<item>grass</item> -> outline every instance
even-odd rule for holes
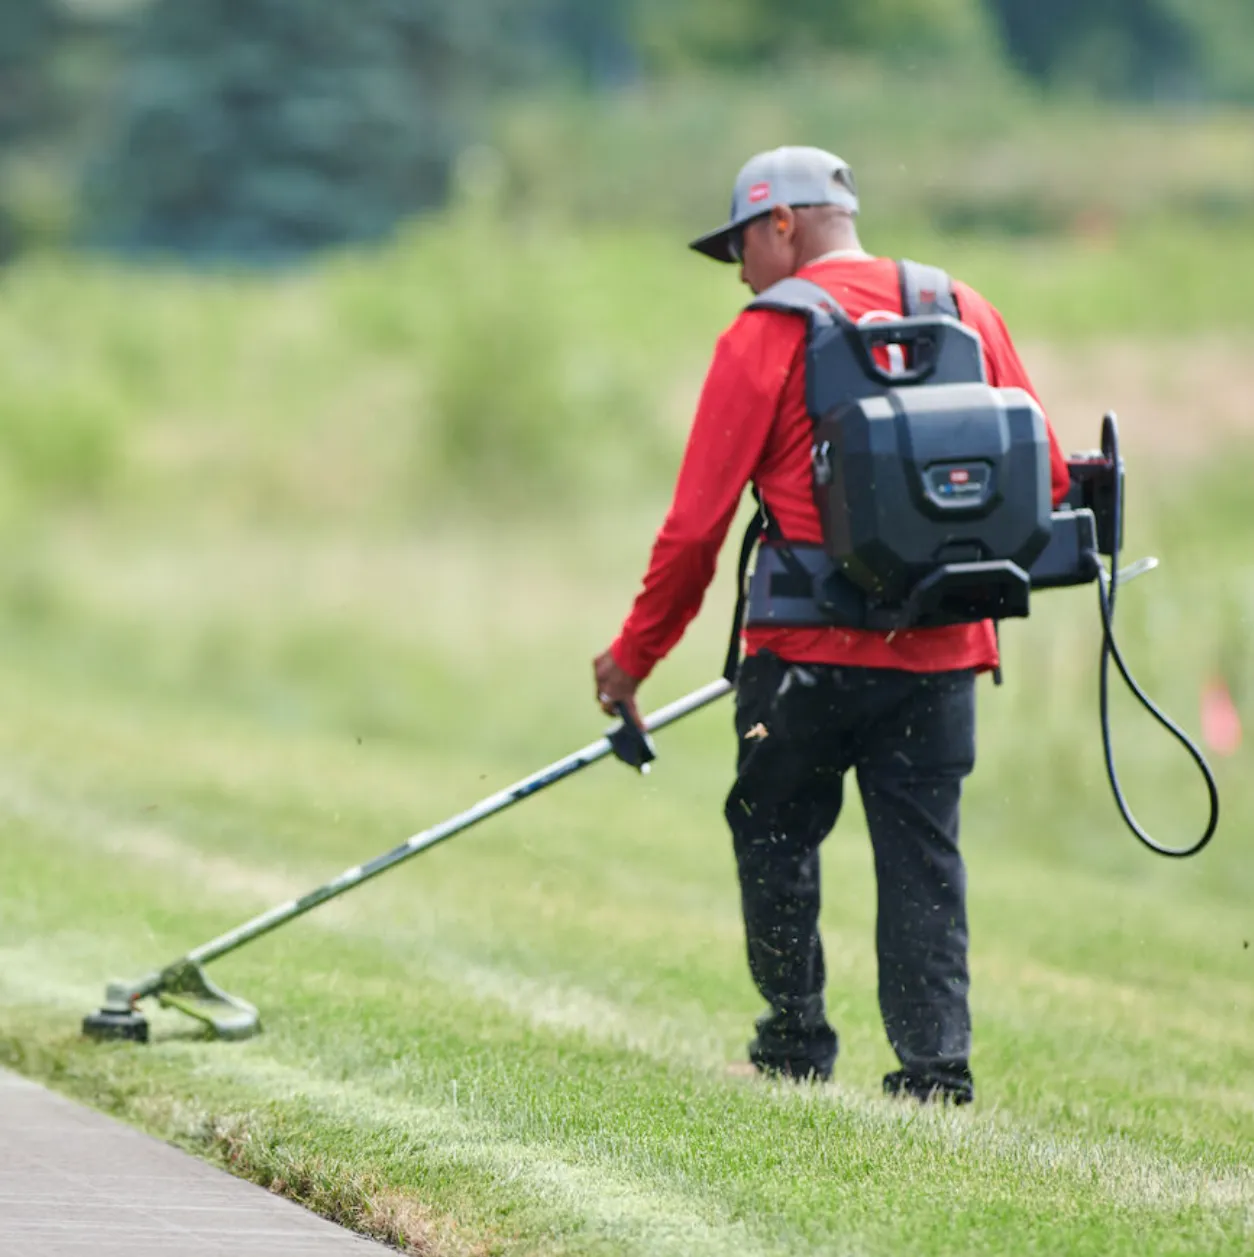
[[[0,321],[0,532],[18,545],[47,509],[130,519],[138,528],[170,515],[210,532],[246,521],[267,532],[294,523],[324,531],[407,528],[462,507],[482,517],[486,501],[515,517],[534,513],[536,500],[585,511],[585,485],[662,502],[712,343],[746,299],[729,271],[684,253],[681,237],[646,229],[632,234],[591,228],[562,235],[499,220],[472,206],[463,214],[413,230],[380,254],[346,254],[309,270],[277,277],[134,270],[47,254],[9,269]],[[1047,340],[1065,351],[1099,343],[1115,355],[1130,349],[1147,371],[1162,370],[1162,356],[1147,345],[1170,340],[1183,370],[1199,336],[1219,338],[1222,372],[1241,372],[1251,315],[1254,252],[1249,231],[1146,222],[1097,241],[977,242],[867,221],[868,247],[940,261],[998,303],[1020,342]]]
[[[39,479],[10,458],[0,576],[0,1060],[367,1231],[426,1254],[1240,1254],[1254,1242],[1254,955],[1251,779],[1243,756],[1218,763],[1226,817],[1212,851],[1183,867],[1152,858],[1121,829],[1102,776],[1095,722],[1096,611],[1089,591],[1049,595],[1030,622],[1007,630],[1007,686],[981,686],[981,754],[964,813],[971,877],[978,1103],[971,1112],[919,1112],[878,1097],[879,1076],[893,1065],[875,1009],[871,861],[854,801],[825,849],[825,934],[842,1057],[832,1087],[798,1091],[731,1077],[759,1006],[745,971],[731,857],[719,812],[733,753],[728,704],[664,733],[652,776],[599,766],[214,967],[214,976],[261,1007],[266,1032],[245,1045],[205,1044],[174,1014],[156,1012],[151,1047],[85,1045],[77,1027],[110,976],[140,974],[287,895],[300,892],[598,735],[587,661],[612,636],[639,574],[710,340],[734,303],[725,286],[689,286],[660,239],[589,234],[560,249],[526,236],[488,289],[447,225],[402,243],[384,260],[348,259],[275,281],[118,273],[45,259],[13,274],[0,328],[5,396],[38,400],[52,429],[63,412],[108,436],[99,460],[68,440]],[[1134,461],[1129,553],[1159,552],[1166,570],[1126,590],[1120,614],[1125,647],[1150,690],[1192,730],[1202,680],[1221,669],[1249,701],[1249,452],[1235,446],[1213,464],[1176,464],[1167,478]],[[1182,754],[1120,700],[1119,759],[1134,806],[1167,841],[1183,841],[1201,818],[1203,794]],[[730,576],[725,563],[706,612],[645,692],[651,706],[710,679],[720,656]],[[499,403],[519,431],[509,460],[537,490],[523,502],[473,479],[491,424],[462,449],[462,427]],[[990,247],[979,256],[1010,305],[1062,282]],[[1221,311],[1249,253],[1220,257],[1182,236],[1191,272],[1209,275]],[[1107,312],[1129,300],[1072,251],[1057,262]],[[503,319],[519,333],[494,340],[493,378],[453,342]],[[1024,319],[1038,336],[1065,328],[1070,316],[1045,301]],[[601,390],[603,420],[552,451]],[[547,352],[516,409],[507,410],[513,375]],[[581,345],[609,369],[590,382],[570,370]],[[1113,246],[1128,277],[1145,276],[1130,241]],[[518,292],[544,336],[509,322]],[[11,405],[0,431],[16,450],[23,408]],[[1161,315],[1130,305],[1148,337]],[[566,481],[604,469],[589,492]]]
[[[573,578],[563,594],[511,611],[514,630],[469,622],[460,649],[423,628],[409,588],[392,585],[393,610],[414,628],[398,645],[387,608],[358,607],[353,632],[327,621],[318,584],[281,578],[301,547],[228,566],[207,546],[151,542],[97,556],[89,543],[48,560],[52,575],[82,599],[33,629],[8,623],[0,678],[6,838],[0,858],[0,1035],[4,1060],[359,1225],[376,1197],[419,1203],[438,1233],[492,1252],[1244,1252],[1251,1236],[1250,869],[1240,838],[1252,801],[1238,764],[1223,773],[1227,821],[1212,855],[1184,869],[1157,864],[1121,832],[1099,782],[1089,697],[1092,609],[1057,601],[1012,639],[1007,690],[983,693],[984,757],[968,802],[981,1106],[972,1115],[915,1114],[874,1098],[878,1074],[891,1065],[873,1007],[869,863],[855,807],[829,846],[825,864],[832,1003],[846,1042],[837,1086],[804,1094],[728,1079],[757,1006],[743,972],[730,861],[717,812],[730,752],[725,717],[709,713],[665,736],[659,770],[646,782],[599,768],[217,967],[215,973],[262,1006],[267,1033],[245,1046],[184,1040],[162,1015],[150,1050],[86,1047],[75,1030],[111,972],[140,972],[275,900],[315,882],[594,735],[578,651],[589,654],[613,620],[611,581]],[[1133,796],[1159,828],[1197,816],[1201,797],[1176,758],[1125,724],[1122,744]],[[718,626],[710,624],[652,689],[656,698],[704,678]],[[399,698],[390,723],[366,724],[375,672],[394,661]],[[1190,582],[1128,589],[1125,618],[1177,604]],[[394,556],[357,553],[355,579],[386,585]],[[1166,689],[1180,711],[1201,666],[1187,665]],[[472,585],[491,580],[483,553],[462,572]],[[178,614],[180,581],[199,586],[199,604]]]

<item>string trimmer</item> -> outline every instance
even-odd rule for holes
[[[599,761],[612,754],[638,771],[647,772],[656,755],[650,734],[721,698],[733,688],[722,678],[654,712],[639,727],[622,704],[616,708],[621,721],[602,738],[481,801],[465,811],[414,836],[377,858],[349,869],[300,898],[278,905],[244,924],[204,944],[139,981],[110,983],[104,1007],[84,1018],[82,1032],[90,1038],[148,1041],[150,1025],[138,1006],[143,999],[155,998],[161,1006],[174,1008],[203,1023],[211,1034],[223,1039],[244,1039],[260,1031],[260,1014],[252,1004],[219,988],[205,973],[202,967],[382,874],[418,854]]]

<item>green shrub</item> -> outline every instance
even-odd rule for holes
[[[95,497],[115,480],[122,460],[124,419],[117,397],[104,381],[70,378],[15,382],[10,377],[0,391],[0,459],[11,490],[18,498],[37,497],[65,500]]]

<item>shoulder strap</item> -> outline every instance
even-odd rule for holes
[[[758,295],[745,309],[762,309],[807,316],[812,332],[819,327],[838,322],[851,323],[849,316],[827,290],[812,281],[792,276],[778,282]]]
[[[898,262],[898,269],[903,313],[905,317],[923,317],[946,315],[960,320],[960,313],[950,276],[939,268],[904,259]]]
[[[827,290],[812,281],[793,276],[785,278],[759,294],[746,308],[797,314],[806,317],[811,338],[822,328],[837,324],[854,325],[847,313]],[[755,546],[761,537],[783,542],[778,529],[755,486],[754,495],[759,510],[750,520],[742,542],[737,571],[737,597],[724,672],[725,679],[734,684],[739,667],[740,639],[746,601],[746,575]],[[787,554],[787,561],[795,561],[785,546],[781,553]]]

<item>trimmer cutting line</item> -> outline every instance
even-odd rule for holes
[[[138,1005],[149,996],[202,1022],[217,1038],[242,1040],[260,1031],[260,1016],[255,1006],[222,990],[205,975],[203,966],[366,882],[418,854],[595,763],[612,754],[643,774],[657,755],[650,735],[731,692],[731,684],[722,678],[654,712],[638,727],[621,703],[617,708],[621,721],[602,738],[481,801],[469,809],[408,839],[401,845],[367,863],[353,867],[300,898],[277,906],[248,922],[208,942],[139,981],[110,983],[103,1008],[83,1019],[83,1034],[94,1039],[149,1040],[149,1024]]]

